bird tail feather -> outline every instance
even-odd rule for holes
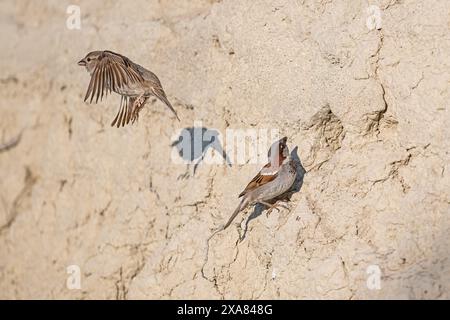
[[[160,88],[154,88],[153,90],[153,94],[159,99],[166,104],[169,108],[174,114],[178,120],[179,122],[180,120],[175,110],[167,98],[165,92]]]
[[[243,210],[247,206],[248,202],[246,197],[243,197],[240,203],[231,216],[228,221],[223,227],[222,230],[225,230],[233,221],[239,212]]]

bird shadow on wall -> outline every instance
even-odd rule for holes
[[[192,176],[194,176],[198,167],[204,159],[207,151],[211,148],[221,155],[227,165],[231,167],[231,162],[223,147],[219,137],[220,133],[216,130],[203,127],[189,127],[182,129],[176,141],[174,141],[170,146],[176,148],[179,156],[187,163],[187,169],[186,173],[179,176],[178,179],[186,179],[190,177],[190,165],[193,165],[192,170]]]
[[[274,204],[279,201],[282,202],[289,202],[293,194],[298,193],[301,189],[303,184],[304,176],[306,172],[298,155],[298,147],[296,146],[292,151],[290,155],[295,165],[296,169],[296,178],[292,187],[288,191],[281,195],[267,202],[271,204]],[[255,205],[255,206],[253,211],[245,222],[245,226],[242,234],[240,237],[240,242],[244,240],[247,232],[250,221],[260,216],[264,211],[268,209],[265,205],[259,203]]]

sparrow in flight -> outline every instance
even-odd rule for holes
[[[78,62],[78,66],[85,66],[91,77],[84,101],[90,100],[90,104],[95,98],[95,103],[107,96],[108,93],[115,92],[122,96],[119,111],[110,125],[120,127],[130,123],[134,123],[138,118],[139,113],[151,96],[155,96],[160,100],[165,103],[174,114],[180,120],[176,112],[168,100],[166,95],[158,78],[155,74],[141,66],[133,62],[128,58],[119,54],[107,50],[105,51],[94,51],[87,54],[87,56]]]
[[[244,190],[238,196],[243,198],[240,203],[228,221],[221,230],[226,229],[232,222],[239,212],[243,210],[248,206],[260,203],[272,209],[276,207],[276,204],[271,204],[267,202],[272,200],[288,191],[295,182],[296,174],[296,169],[293,161],[290,156],[287,144],[287,137],[284,137],[272,145],[269,151],[268,156],[269,161],[255,177],[251,181]]]

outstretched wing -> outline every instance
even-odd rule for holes
[[[102,101],[103,96],[120,88],[122,88],[130,83],[145,82],[142,76],[135,66],[133,62],[126,57],[110,51],[104,51],[98,59],[96,66],[91,76],[91,80],[88,87],[84,101],[87,101],[90,96],[90,104],[95,99],[96,104],[100,98]]]
[[[111,126],[117,126],[117,128],[122,127],[129,123],[132,117],[135,98],[128,98],[124,96],[122,96],[122,97],[119,110],[114,120],[112,121]]]
[[[243,192],[242,191],[239,195],[240,198],[249,192],[254,190],[259,187],[264,185],[274,180],[278,175],[279,167],[275,167],[269,163],[263,167],[263,168],[251,181],[246,187]]]

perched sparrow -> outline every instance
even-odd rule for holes
[[[112,91],[120,94],[122,98],[117,115],[111,124],[111,126],[117,125],[117,127],[124,126],[130,122],[134,123],[138,119],[139,111],[143,108],[149,97],[154,96],[166,104],[179,120],[176,112],[168,100],[159,80],[155,74],[130,60],[126,57],[110,51],[94,51],[89,53],[86,57],[78,62],[78,65],[86,67],[86,70],[90,73],[91,78],[84,101],[86,101],[90,98],[90,104],[95,99],[96,103]]]
[[[268,154],[269,162],[263,168],[251,181],[239,196],[239,197],[243,197],[239,205],[222,229],[223,230],[229,226],[240,211],[244,210],[247,206],[259,203],[266,205],[271,209],[275,208],[277,204],[271,204],[267,202],[283,194],[291,188],[294,183],[296,176],[296,170],[293,162],[290,157],[289,150],[286,144],[287,140],[287,136],[272,144]]]

